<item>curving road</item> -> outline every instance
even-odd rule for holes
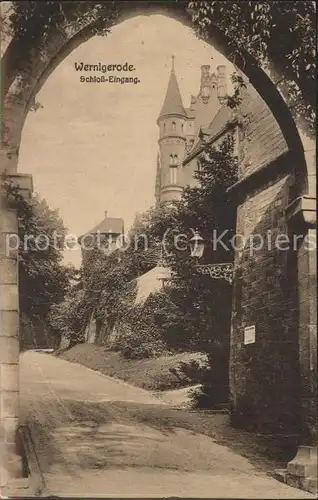
[[[241,455],[215,442],[212,438],[190,428],[189,419],[197,418],[192,414],[184,415],[166,405],[146,391],[45,353],[27,351],[21,355],[20,369],[21,389],[21,423],[29,427],[48,492],[53,495],[88,496],[115,496],[156,497],[162,496],[250,498],[315,498],[309,494],[287,486],[269,477]]]

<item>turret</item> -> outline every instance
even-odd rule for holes
[[[187,115],[183,105],[174,67],[174,57],[172,57],[172,66],[167,91],[163,105],[157,121],[159,128],[159,145],[160,153],[159,158],[160,164],[158,168],[160,172],[160,193],[157,199],[159,202],[176,200],[180,199],[183,191],[183,185],[181,177],[182,173],[182,162],[185,156],[186,150],[186,129]]]
[[[210,77],[209,73],[210,69],[210,65],[202,65],[201,68],[201,77],[200,90],[201,94],[204,88],[210,87]]]
[[[209,126],[220,106],[220,102],[218,98],[218,92],[217,88],[218,84],[218,76],[214,73],[210,74],[210,65],[201,65],[201,75],[200,90],[195,103],[195,134],[198,134],[201,127],[205,128]]]
[[[221,103],[223,102],[227,95],[227,91],[226,72],[226,67],[223,65],[219,65],[217,68],[218,73],[217,84],[217,94],[219,99]]]
[[[155,188],[155,197],[156,203],[157,205],[160,201],[161,187],[161,170],[160,157],[158,152],[157,159],[156,177]]]

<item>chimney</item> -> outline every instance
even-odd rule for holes
[[[107,214],[108,214],[107,210],[105,211],[104,212],[104,217],[107,218]]]
[[[211,86],[210,85],[210,74],[209,76],[210,65],[202,65],[201,68],[201,85],[200,89],[202,90],[202,88]]]
[[[227,95],[227,90],[226,73],[226,69],[225,65],[219,65],[217,68],[218,75],[217,80],[217,94],[220,101],[221,102]]]

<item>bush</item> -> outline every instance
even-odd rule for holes
[[[182,379],[186,378],[189,383],[202,383],[202,374],[205,370],[209,368],[208,363],[207,365],[207,360],[195,360],[191,360],[186,362],[182,361],[174,368],[169,369],[178,379]]]
[[[194,384],[200,384],[200,388],[194,391],[191,398],[194,407],[201,408],[211,408],[229,402],[229,355],[228,351],[223,345],[214,343],[213,352],[207,355],[207,363],[201,363],[193,360],[189,363],[180,362],[177,371],[183,374]]]
[[[165,342],[162,337],[160,329],[155,320],[156,313],[161,306],[161,298],[160,294],[150,294],[144,302],[139,304],[132,302],[124,304],[122,308],[114,329],[115,333],[110,337],[109,345],[116,350],[120,351],[124,357],[134,359],[146,358],[159,356],[163,354],[167,354],[169,351]]]
[[[72,289],[65,298],[64,301],[52,306],[48,318],[48,322],[51,333],[61,340],[63,338],[69,340],[70,346],[80,343],[85,342],[85,329],[88,319],[88,312],[85,307],[86,303],[86,299],[84,290],[78,290]]]
[[[110,347],[120,352],[125,358],[134,359],[140,359],[160,356],[161,354],[166,353],[166,348],[156,332],[151,332],[150,328],[145,329],[145,328],[140,329],[136,333],[136,325],[133,325],[125,323],[121,323],[119,327],[121,332],[115,336],[110,342]]]

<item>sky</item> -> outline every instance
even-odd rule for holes
[[[23,131],[19,160],[19,172],[33,174],[34,190],[45,198],[51,208],[58,209],[69,232],[78,236],[88,231],[102,220],[106,209],[109,217],[120,217],[124,219],[126,232],[137,214],[146,210],[154,203],[158,129],[156,121],[164,99],[171,68],[171,56],[175,55],[175,69],[184,105],[188,108],[191,94],[197,94],[199,90],[201,65],[210,63],[212,72],[219,64],[226,64],[229,75],[234,69],[226,59],[209,45],[195,37],[190,28],[173,19],[159,15],[135,17],[115,26],[107,37],[94,37],[77,48],[55,69],[43,86],[36,98],[44,108],[29,113]],[[73,64],[83,62],[89,64],[132,64],[137,70],[126,76],[137,76],[141,82],[137,84],[83,83]],[[76,248],[65,253],[65,262],[72,262],[77,268],[81,261],[80,249]],[[99,76],[102,74],[92,72],[85,75]]]

